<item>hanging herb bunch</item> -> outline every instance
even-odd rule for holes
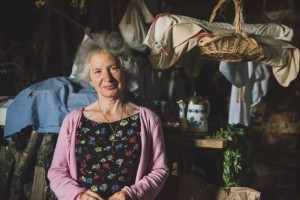
[[[222,175],[225,187],[242,186],[247,186],[248,182],[249,184],[255,176],[255,171],[253,163],[252,155],[252,146],[251,139],[249,136],[249,129],[243,125],[237,124],[227,124],[226,126],[221,128],[215,133],[215,137],[218,138],[227,139],[227,144],[224,150],[223,171],[223,175]]]
[[[74,7],[79,9],[81,15],[86,13],[87,12],[86,3],[87,5],[87,0],[71,0],[71,5]]]

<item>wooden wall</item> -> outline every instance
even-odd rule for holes
[[[118,30],[118,24],[125,11],[128,0],[93,0],[85,1],[85,11],[76,6],[72,6],[70,2],[81,2],[73,0],[55,0],[49,1],[43,6],[37,7],[35,1],[29,0],[21,1],[11,0],[2,2],[0,8],[0,67],[4,63],[13,63],[18,71],[14,74],[16,81],[16,92],[31,84],[49,77],[58,76],[69,76],[77,46],[83,37],[83,27],[89,27],[95,32],[105,29],[114,30]],[[154,15],[163,12],[185,15],[201,19],[208,20],[213,8],[217,4],[218,0],[156,0],[156,1],[144,0]],[[265,23],[263,4],[264,0],[244,0],[244,16],[246,21],[250,23]],[[293,4],[293,9],[297,10],[300,6],[299,1],[293,0],[286,1],[280,0],[273,1],[266,0],[266,10],[283,10],[291,7],[289,3]],[[216,19],[231,22],[233,21],[234,11],[232,6],[228,6]],[[286,17],[282,22],[294,28],[297,36],[299,35],[299,14],[297,18],[291,19]],[[299,41],[299,37],[295,37],[295,42],[298,46]]]

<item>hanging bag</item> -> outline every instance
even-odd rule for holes
[[[263,59],[264,55],[262,47],[252,38],[248,37],[242,30],[241,28],[240,5],[238,0],[233,0],[235,7],[235,24],[236,28],[235,32],[223,33],[209,37],[205,37],[199,41],[198,45],[198,49],[201,56],[211,60],[232,62],[249,61],[259,61]],[[212,15],[211,13],[210,22],[213,22],[217,11],[221,8],[224,3],[229,0],[220,0],[214,9]]]
[[[143,43],[147,33],[148,29],[146,25],[146,23],[150,23],[153,19],[152,15],[147,8],[143,0],[131,0],[124,15],[119,24],[119,29],[125,41],[131,48],[141,52],[145,52],[147,48],[147,46]]]

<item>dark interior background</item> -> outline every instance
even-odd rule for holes
[[[72,70],[73,60],[78,46],[83,38],[85,28],[89,27],[93,33],[103,30],[111,30],[118,31],[118,25],[125,12],[129,0],[2,0],[0,4],[0,96],[15,96],[23,89],[33,84],[52,77],[69,76]],[[256,168],[258,176],[256,186],[263,195],[265,200],[299,199],[300,172],[300,133],[300,83],[299,76],[287,87],[282,87],[275,79],[269,66],[270,74],[268,91],[262,102],[265,115],[259,123],[253,123],[251,127],[254,138]],[[150,85],[145,85],[139,89],[139,95],[143,98],[151,100],[164,100],[170,105],[168,119],[176,119],[178,108],[176,103],[177,99],[170,99],[166,96],[172,75],[180,76],[180,82],[177,82],[176,93],[183,98],[192,94],[194,89],[200,95],[208,99],[211,104],[211,111],[208,121],[210,125],[222,124],[226,121],[228,113],[228,100],[230,96],[231,85],[218,70],[218,62],[203,60],[200,70],[193,74],[193,79],[180,68],[173,67],[160,72],[160,79]],[[274,23],[281,23],[291,27],[294,31],[293,45],[300,47],[300,0],[244,0],[243,11],[245,23],[266,23],[270,22],[266,15],[268,11],[278,11],[278,20]],[[144,0],[150,10],[154,16],[160,13],[170,13],[184,15],[204,20],[208,20],[218,0]],[[136,56],[145,62],[139,66],[145,72],[140,76],[141,80],[149,80],[159,73],[147,65],[147,53],[134,52]],[[228,5],[217,15],[216,20],[224,22],[232,23],[235,14],[231,0]],[[282,124],[293,124],[296,131],[292,134],[283,132]],[[263,129],[269,124],[272,129]],[[272,117],[277,120],[269,121]],[[171,193],[175,192],[173,187]]]
[[[88,27],[94,32],[105,30],[113,30],[118,31],[118,25],[124,13],[129,0],[53,0],[49,1],[41,0],[12,0],[1,2],[0,11],[0,67],[6,71],[1,74],[1,86],[0,95],[15,95],[21,90],[35,83],[51,77],[62,76],[70,76],[75,52],[84,35],[84,29]],[[218,63],[211,61],[203,61],[204,63],[195,80],[191,81],[189,77],[185,77],[183,89],[186,90],[185,95],[192,95],[191,87],[195,87],[198,94],[209,98],[216,112],[226,117],[226,100],[230,94],[230,85],[218,71]],[[246,23],[265,23],[270,22],[265,15],[266,11],[283,11],[279,22],[289,26],[294,29],[293,45],[300,47],[300,22],[298,13],[300,2],[295,0],[244,0],[243,16]],[[209,20],[210,15],[218,0],[144,0],[148,7],[154,16],[159,13],[170,13],[184,15],[205,20]],[[269,91],[267,97],[276,102],[278,94],[283,96],[290,95],[298,96],[300,92],[299,78],[291,83],[286,89],[278,84],[271,74]],[[217,15],[216,20],[231,23],[235,15],[232,1]],[[292,16],[286,15],[286,8],[295,11]],[[162,72],[168,76],[174,68]],[[146,54],[136,53],[139,57],[147,58]],[[139,94],[144,98],[153,98],[144,94]]]

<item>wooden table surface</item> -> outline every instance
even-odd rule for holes
[[[206,155],[211,156],[218,154],[223,151],[227,144],[227,140],[225,139],[207,138],[206,136],[210,133],[204,133],[200,134],[187,132],[182,131],[178,129],[165,129],[164,131],[166,148],[167,154],[176,154],[177,161],[178,167],[178,174],[186,173],[190,173],[192,170],[193,162],[196,152],[206,150]]]
[[[221,149],[225,147],[227,143],[227,141],[226,139],[206,138],[202,137],[204,136],[195,136],[180,134],[181,135],[175,134],[177,135],[170,135],[166,136],[165,140],[166,145],[170,146],[174,146],[186,148],[206,148]]]
[[[164,128],[164,132],[166,143],[166,145],[171,146],[181,146],[185,148],[206,148],[221,149],[225,147],[227,143],[227,139],[207,138],[209,137],[206,137],[211,135],[212,134],[208,132],[200,133],[195,132],[195,133],[180,130],[179,128]]]

